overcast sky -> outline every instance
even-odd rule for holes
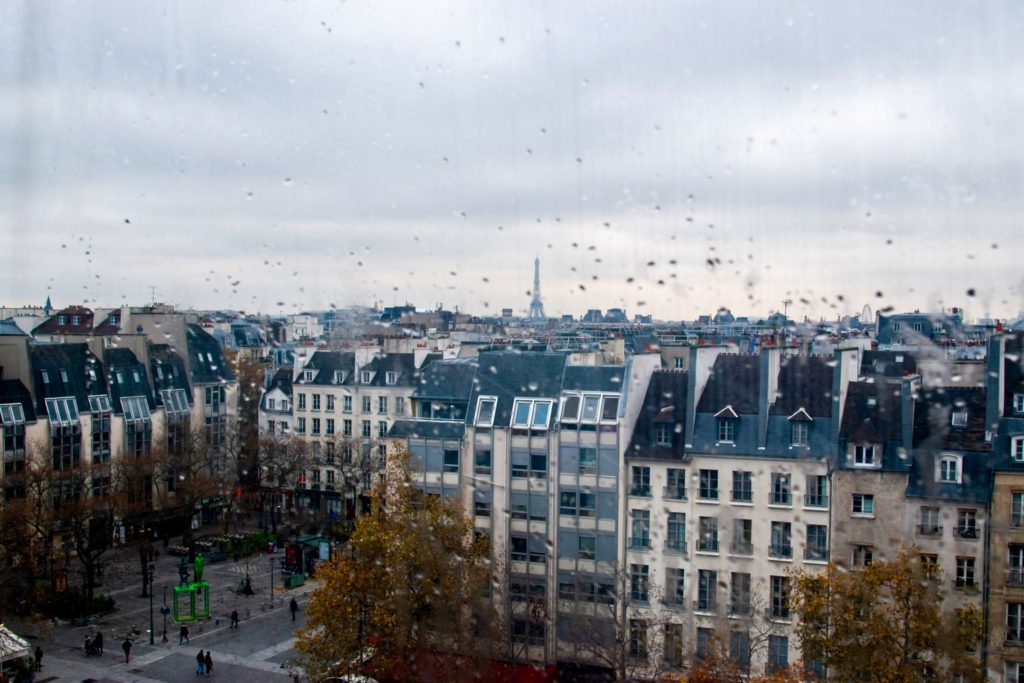
[[[1016,2],[464,2],[24,2],[0,3],[0,305],[85,303],[94,306],[147,303],[151,297],[181,306],[273,312],[379,302],[448,307],[481,314],[528,307],[535,255],[541,257],[542,293],[548,315],[615,306],[668,319],[689,319],[724,305],[738,313],[767,314],[791,298],[790,314],[829,317],[862,309],[966,307],[969,315],[1015,316],[1024,306],[1024,230],[1024,4]]]

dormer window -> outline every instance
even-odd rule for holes
[[[118,326],[119,322],[118,316],[114,315],[110,315],[108,319],[108,324],[114,326]]]
[[[371,381],[371,371],[361,371],[361,383],[365,384],[369,384]]]
[[[309,382],[313,381],[314,372],[311,370],[304,370],[302,380],[305,382]]]
[[[1024,413],[1024,394],[1018,393],[1013,395],[1012,401],[1013,413],[1020,414]]]
[[[497,399],[494,397],[482,397],[478,398],[477,411],[475,425],[479,427],[489,427],[493,426]]]
[[[957,410],[952,413],[951,425],[955,427],[965,427],[967,424],[968,412],[965,410]]]
[[[397,373],[390,371],[386,373],[385,379],[387,385],[395,385],[397,381]]]
[[[730,443],[735,442],[736,423],[738,419],[738,415],[730,404],[714,415],[717,420],[717,442]]]
[[[344,371],[339,370],[335,370],[333,374],[333,382],[336,384],[342,384],[345,379],[345,375]]]
[[[62,315],[58,316],[58,324],[62,326],[66,324],[67,320],[66,316]]]
[[[79,325],[80,323],[80,316],[76,315],[72,316],[72,324],[75,325]]]
[[[67,371],[64,369],[59,370],[62,382],[67,383],[69,382]]]
[[[656,445],[663,446],[671,446],[671,425],[666,423],[659,423],[655,425],[655,439]]]
[[[41,377],[44,384],[49,384],[49,381],[50,382],[48,373],[46,370],[42,370],[41,373]]]
[[[853,463],[855,466],[868,467],[873,467],[876,463],[876,446],[873,444],[857,444],[854,448],[854,459]]]
[[[1024,462],[1024,436],[1013,436],[1010,441],[1010,453],[1013,460],[1017,462]]]
[[[899,332],[901,328],[901,324],[898,322],[894,322],[892,325],[892,330],[895,332]]]
[[[516,399],[513,408],[511,427],[521,429],[547,430],[553,402],[549,400]]]
[[[809,424],[806,422],[793,422],[791,425],[791,444],[795,446],[807,446],[808,442]]]
[[[960,483],[961,479],[961,460],[959,456],[949,455],[945,455],[938,461],[937,477],[937,481],[944,483]]]
[[[596,421],[597,418],[600,400],[600,396],[592,395],[585,395],[583,401],[583,408],[581,420],[586,421]]]
[[[577,395],[568,395],[563,398],[561,417],[561,421],[566,422],[577,422],[579,415],[581,397]]]

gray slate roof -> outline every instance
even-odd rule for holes
[[[46,415],[45,398],[74,397],[80,413],[89,413],[88,395],[107,394],[104,366],[89,350],[86,344],[57,344],[35,343],[29,345],[29,353],[36,398],[36,414]],[[44,370],[48,381],[43,381]],[[66,374],[67,382],[62,379]]]

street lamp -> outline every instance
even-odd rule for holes
[[[270,603],[271,609],[273,606],[273,577],[274,561],[275,559],[272,554],[269,558],[270,572]]]
[[[149,601],[150,603],[149,608],[150,624],[149,628],[150,634],[150,645],[154,645],[154,630],[153,603],[153,586],[155,567],[155,563],[150,562],[148,566],[149,577]]]
[[[167,586],[163,585],[163,603],[160,611],[163,617],[163,628],[162,643],[168,643],[167,632],[167,616],[170,611],[166,604],[167,590]]]

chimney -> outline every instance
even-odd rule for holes
[[[856,347],[835,349],[833,357],[833,374],[831,394],[831,442],[835,448],[838,444],[838,440],[848,387],[852,378],[858,377],[861,354],[861,349]]]
[[[920,375],[910,375],[902,378],[901,382],[900,401],[901,435],[901,447],[907,454],[911,452],[913,445],[914,403],[914,395],[920,381]]]
[[[985,378],[986,396],[986,431],[993,434],[997,431],[999,420],[1003,415],[1003,410],[1005,403],[1005,349],[1006,335],[994,335],[989,337],[986,358],[986,374]]]
[[[759,357],[759,389],[758,404],[759,408],[758,417],[758,448],[762,450],[766,447],[769,413],[770,407],[775,402],[778,386],[778,379],[780,367],[781,349],[777,348],[762,348]]]

